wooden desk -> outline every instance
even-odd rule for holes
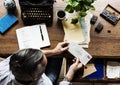
[[[20,9],[18,0],[15,0],[17,8],[17,13],[16,15],[18,19],[18,23],[16,24],[7,31],[4,35],[0,35],[0,56],[7,56],[11,54],[19,49],[17,39],[15,30],[24,26],[22,20],[21,21]],[[61,5],[57,5],[63,3],[62,0],[60,1],[61,0],[57,0],[54,4],[54,12],[53,16],[54,14],[53,21],[53,25],[50,27],[46,27],[48,28],[48,32],[51,44],[51,47],[50,48],[46,48],[46,49],[50,49],[55,47],[56,46],[58,42],[62,42],[63,41],[64,33],[62,28],[58,26],[57,21],[56,14],[57,10],[62,9],[63,9],[64,6],[60,7],[59,6]],[[1,18],[4,14],[8,13],[7,12],[3,5],[4,0],[1,0],[0,7],[1,11],[0,12],[0,16]]]
[[[116,8],[120,11],[120,6],[119,8],[120,1],[118,0],[96,0],[94,4],[96,8],[96,10],[92,13],[98,16],[98,19],[95,25],[91,27],[91,32],[90,37],[91,35],[91,41],[88,49],[85,49],[94,57],[99,57],[103,58],[110,57],[118,58],[120,55],[120,22],[115,26],[113,26],[106,21],[102,18],[99,15],[107,4],[109,3],[110,4]],[[18,50],[18,44],[15,30],[18,28],[22,27],[24,26],[21,19],[20,14],[20,8],[18,2],[18,0],[15,0],[17,7],[17,12],[16,16],[18,17],[18,23],[9,29],[4,35],[0,35],[0,56],[4,56],[9,55]],[[57,43],[63,41],[64,34],[63,30],[61,26],[58,26],[57,21],[56,14],[57,10],[62,9],[64,9],[65,5],[62,0],[56,0],[56,2],[54,4],[54,12],[53,23],[51,27],[48,27],[48,30],[51,43],[51,47],[45,49],[50,49],[56,46]],[[99,33],[94,32],[95,27],[100,21],[104,26],[104,28],[101,33],[97,34]],[[0,12],[0,17],[7,13],[5,7],[4,9],[3,2],[5,0],[1,0],[0,7],[1,11]],[[112,31],[110,32],[112,33],[108,33],[108,30]]]
[[[120,11],[120,7],[118,6],[120,3],[120,1],[118,0],[96,0],[94,4],[94,5],[96,9],[93,13],[98,16],[98,19],[95,25],[91,27],[91,33],[90,31],[91,40],[90,44],[89,49],[86,49],[89,53],[93,55],[93,56],[99,58],[97,57],[106,58],[118,58],[120,55],[120,33],[119,35],[120,31],[120,20],[116,26],[114,26],[109,23],[102,18],[101,19],[100,14],[106,6],[108,4],[112,5],[114,7]],[[104,27],[101,33],[97,34],[99,33],[94,32],[94,30],[96,26],[100,21],[104,26]],[[108,33],[109,29],[111,32],[112,33]]]

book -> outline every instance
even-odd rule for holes
[[[0,18],[0,33],[5,33],[11,26],[15,24],[18,20],[16,16],[12,14],[7,14],[9,13],[5,14],[6,15],[2,16],[2,18]]]
[[[16,30],[17,37],[19,46],[20,49],[29,48],[34,48],[39,49],[45,47],[50,46],[49,34],[48,36],[48,34],[46,25],[44,23],[42,24],[37,25],[27,26],[23,27]]]

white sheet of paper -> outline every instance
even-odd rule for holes
[[[79,45],[76,43],[71,42],[69,45],[69,47],[68,51],[74,56],[80,58],[81,63],[84,65],[85,65],[91,60],[92,56]]]
[[[29,48],[34,48],[39,49],[46,46],[50,46],[50,41],[48,35],[47,29],[45,24],[41,24],[39,25],[27,26],[16,30],[17,37],[19,46],[20,49]],[[42,40],[41,32],[40,31],[40,27],[38,26],[41,26],[42,33],[44,38],[44,40]]]
[[[120,63],[112,61],[108,61],[107,63],[107,67],[106,70],[107,68],[106,72],[107,70],[106,74],[108,78],[120,78]]]

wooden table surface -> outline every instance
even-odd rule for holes
[[[114,26],[109,23],[102,18],[101,19],[100,14],[105,7],[108,3],[113,6],[120,11],[120,5],[119,7],[120,1],[118,0],[96,0],[93,5],[95,6],[96,10],[91,12],[93,13],[93,14],[98,16],[98,19],[95,25],[92,25],[90,32],[90,36],[91,42],[90,40],[89,48],[85,49],[86,50],[94,57],[101,58],[120,58],[120,21]],[[18,44],[15,30],[24,26],[22,20],[21,21],[20,9],[19,5],[18,0],[15,0],[17,8],[16,11],[16,15],[18,19],[18,23],[17,23],[8,30],[5,34],[1,35],[0,36],[0,56],[7,56],[18,50]],[[52,45],[48,48],[45,49],[50,49],[54,48],[57,44],[59,42],[63,41],[64,33],[62,27],[57,24],[57,19],[56,14],[57,10],[62,9],[64,9],[65,5],[62,0],[56,0],[56,3],[55,1],[53,11],[54,13],[53,18],[53,22],[52,26],[47,27],[51,44]],[[100,21],[104,26],[104,27],[101,33],[97,34],[94,30],[96,26]],[[3,3],[4,0],[1,0],[0,7],[1,11],[0,12],[0,17],[1,17],[7,13],[6,9],[4,8]],[[107,31],[111,31],[110,33]]]

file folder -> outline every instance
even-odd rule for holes
[[[104,77],[104,63],[103,59],[93,59],[92,61],[95,65],[95,67],[97,71],[92,74],[91,74],[84,78],[85,79],[103,79]]]

